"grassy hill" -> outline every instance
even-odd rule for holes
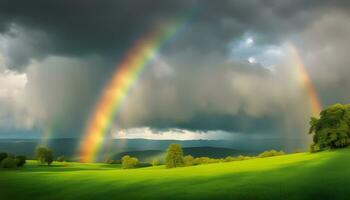
[[[50,167],[37,165],[36,161],[31,161],[22,169],[0,171],[0,199],[127,199],[246,199],[265,200],[282,199],[302,200],[307,199],[348,199],[350,195],[350,149],[324,152],[315,154],[301,153],[275,157],[225,163],[210,164],[173,169],[166,169],[162,166],[127,170],[120,169],[118,165],[96,164],[62,163],[55,163]]]

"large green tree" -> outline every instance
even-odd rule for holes
[[[344,105],[340,104],[336,104],[327,108],[321,112],[319,118],[312,117],[310,123],[310,128],[309,133],[313,135],[313,140],[314,144],[311,147],[311,151],[318,151],[326,149],[342,148],[343,147],[349,146],[350,142],[350,104]]]
[[[184,166],[183,151],[181,146],[177,144],[170,144],[167,150],[166,158],[165,159],[165,163],[167,168],[181,167]]]

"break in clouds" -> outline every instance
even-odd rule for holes
[[[62,1],[53,3],[46,1],[25,2],[13,0],[0,2],[0,132],[7,135],[37,131],[52,127],[57,137],[72,137],[81,135],[104,85],[115,69],[116,65],[136,39],[159,24],[178,17],[189,10],[195,10],[195,14],[186,28],[170,43],[166,46],[148,66],[131,92],[123,108],[114,121],[113,130],[123,130],[140,138],[143,132],[150,135],[150,130],[159,135],[163,129],[165,134],[170,134],[177,130],[186,130],[190,133],[208,133],[211,140],[214,132],[282,137],[304,138],[308,127],[309,101],[304,89],[298,80],[295,68],[288,55],[285,43],[293,42],[297,47],[318,93],[323,106],[335,103],[348,103],[350,82],[348,75],[350,71],[350,64],[348,58],[350,35],[350,24],[349,3],[345,1],[277,1],[271,0],[257,1],[110,1],[106,2],[94,1]]]

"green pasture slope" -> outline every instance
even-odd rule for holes
[[[313,154],[307,153],[301,153],[275,157],[225,163],[211,164],[173,169],[166,169],[162,166],[127,170],[120,169],[118,165],[66,163],[55,163],[50,167],[37,165],[35,161],[31,161],[22,169],[0,171],[0,200],[11,199],[76,199],[80,200],[87,199],[126,199],[130,200],[139,199],[237,199],[271,200],[276,199],[291,199],[295,200],[312,199],[350,199],[350,149],[343,150],[331,151]]]

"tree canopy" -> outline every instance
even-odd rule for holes
[[[128,156],[130,155],[126,155],[124,156],[123,156],[121,160],[122,160],[122,168],[127,169],[135,168],[138,163],[139,162],[137,158],[133,157]]]
[[[309,133],[313,135],[313,140],[314,144],[311,147],[311,151],[318,151],[326,149],[342,148],[343,147],[349,146],[350,142],[350,104],[343,105],[341,104],[336,104],[327,108],[321,112],[319,118],[312,117],[310,121],[310,126]]]
[[[184,166],[183,151],[181,146],[177,144],[170,144],[167,150],[166,158],[165,159],[165,163],[167,168],[171,168]]]
[[[38,161],[42,163],[47,163],[45,164],[50,165],[53,161],[53,151],[51,149],[44,147],[38,147],[36,150],[36,157]]]

